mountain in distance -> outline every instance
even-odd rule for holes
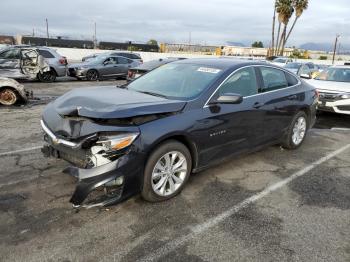
[[[236,46],[243,47],[247,46],[244,44],[239,42],[227,41],[227,43],[226,41],[227,45],[232,46]]]
[[[332,52],[334,47],[334,43],[315,43],[309,42],[311,43],[306,43],[299,46],[299,48],[307,50],[314,50],[319,51]],[[346,53],[350,51],[350,45],[346,44],[342,44],[340,41],[340,47],[339,45],[336,47],[341,49],[337,51],[341,53],[346,52]]]

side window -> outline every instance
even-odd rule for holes
[[[117,58],[113,57],[109,57],[103,62],[106,64],[117,64]]]
[[[285,71],[285,75],[288,83],[288,86],[293,86],[298,84],[298,82],[297,78],[290,74],[286,72]]]
[[[11,49],[6,51],[5,51],[0,54],[0,59],[20,59],[20,50],[18,49]]]
[[[130,60],[124,57],[118,57],[118,63],[121,64],[126,64],[131,63],[128,61]]]
[[[40,55],[41,55],[45,58],[54,58],[54,54],[53,56],[49,51],[45,50],[41,50],[39,49],[38,51]]]
[[[232,93],[239,94],[243,96],[248,96],[252,95],[257,94],[258,87],[257,82],[256,76],[254,68],[250,67],[249,68],[245,68],[240,70],[234,74],[228,79],[224,82],[218,91],[218,96],[222,95],[226,93]]]
[[[261,72],[264,86],[261,91],[266,92],[276,90],[283,88],[288,87],[288,84],[285,73],[283,71],[278,69],[265,67],[260,67]]]

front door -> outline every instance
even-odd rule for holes
[[[211,161],[224,158],[232,154],[252,149],[258,144],[259,136],[262,131],[262,123],[264,116],[263,111],[256,107],[259,101],[257,81],[255,67],[247,67],[239,70],[226,80],[215,93],[204,108],[198,110],[198,114],[202,115],[201,120],[197,121],[193,129],[192,136],[198,138],[197,143],[200,148],[199,165],[204,166]],[[218,97],[229,93],[239,94],[243,96],[243,101],[238,104],[225,104],[213,103]]]

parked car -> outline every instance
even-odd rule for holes
[[[24,45],[22,46],[12,46],[0,51],[0,75],[4,77],[10,77],[16,79],[37,79],[43,82],[51,82],[55,81],[56,77],[65,76],[66,72],[67,61],[65,57],[61,56],[54,50],[49,48],[43,47],[32,47]],[[27,59],[24,54],[28,57],[29,56],[32,58],[33,62],[31,66],[33,67],[35,62],[34,58],[42,57],[38,59],[39,62],[44,57],[45,62],[37,72],[33,75],[28,76],[24,71],[22,67],[22,63],[23,59]]]
[[[150,61],[139,65],[137,67],[131,68],[128,71],[127,80],[130,81],[131,81],[154,69],[159,67],[165,64],[167,64],[175,61],[187,59],[185,58],[170,57],[168,58],[162,58],[155,60]]]
[[[23,85],[17,82],[16,80],[8,78],[0,77],[0,104],[8,106],[13,105],[20,102],[25,103],[30,95],[30,92],[29,92],[25,90]]]
[[[344,114],[350,115],[350,66],[334,66],[327,69],[321,72],[314,80],[307,81],[312,85],[318,90],[319,94],[319,101],[318,110],[325,111],[329,111]]]
[[[48,63],[50,67],[50,71],[46,72],[42,74],[38,74],[38,77],[39,81],[44,82],[54,82],[57,76],[58,77],[62,77],[67,75],[67,68],[68,62],[66,57],[62,56],[55,50],[51,48],[43,47],[37,47],[39,54],[43,56]]]
[[[270,62],[270,63],[274,65],[280,66],[282,67],[289,63],[293,62],[293,59],[292,58],[284,57],[278,57],[274,59]]]
[[[93,54],[89,56],[83,57],[82,60],[84,62],[97,57],[100,56],[120,56],[143,63],[143,61],[141,57],[138,53],[129,52],[125,51],[121,51],[117,52],[115,51],[111,51],[113,52],[109,52],[99,53]]]
[[[129,69],[133,67],[137,66],[141,63],[124,57],[118,56],[98,56],[94,58],[82,63],[76,64],[71,64],[68,70],[68,75],[80,79],[85,79],[91,81],[95,81],[101,79],[109,79],[113,78],[126,77]]]
[[[198,172],[233,155],[254,151],[271,144],[282,144],[285,148],[296,149],[303,143],[307,130],[314,125],[317,100],[317,92],[313,87],[285,69],[263,63],[225,59],[187,59],[166,64],[131,82],[122,88],[114,87],[103,87],[73,90],[58,98],[47,106],[43,113],[41,124],[45,134],[44,138],[47,143],[42,150],[45,155],[59,157],[74,164],[64,171],[78,178],[78,184],[70,201],[76,206],[86,206],[107,205],[121,201],[139,192],[148,201],[161,201],[174,197],[183,189],[191,173]]]
[[[309,79],[312,77],[312,72],[310,68],[305,64],[297,62],[292,62],[285,65],[284,68],[292,72],[300,77],[301,77]]]
[[[26,47],[20,47],[22,48],[15,47],[10,48],[6,48],[0,52],[0,76],[15,79],[28,79],[32,80],[37,78],[38,74],[44,74],[50,70],[50,68],[48,64],[42,56],[41,56],[36,48]]]

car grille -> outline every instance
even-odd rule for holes
[[[338,95],[340,94],[336,93],[332,93],[320,92],[319,95],[319,99],[320,101],[331,102],[338,100]]]
[[[345,105],[341,106],[337,106],[339,110],[346,111],[350,111],[350,105]]]

